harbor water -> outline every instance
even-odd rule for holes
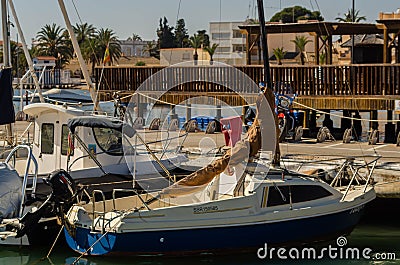
[[[359,259],[344,256],[341,259],[339,254],[336,258],[329,257],[327,252],[322,259],[299,259],[287,257],[288,259],[284,260],[278,258],[276,254],[272,259],[260,259],[257,255],[257,250],[243,254],[238,254],[216,255],[206,254],[199,256],[172,257],[83,257],[75,264],[86,265],[110,265],[114,264],[121,265],[135,264],[140,265],[156,264],[163,265],[195,264],[208,265],[242,265],[275,264],[322,264],[400,264],[400,222],[397,216],[400,211],[400,200],[377,199],[367,208],[366,213],[361,221],[350,235],[346,237],[347,243],[342,247],[345,251],[346,248],[359,249],[361,251],[367,248],[371,249],[371,259],[364,258],[361,254]],[[0,247],[0,265],[27,264],[53,264],[57,265],[66,264],[72,264],[80,256],[76,253],[71,251],[65,243],[58,241],[56,246],[48,259],[44,258],[48,252],[51,246],[41,247],[29,247],[25,248],[13,247]],[[314,246],[317,250],[329,246],[338,248],[336,240],[327,242],[323,242],[313,245],[306,245],[310,248]],[[376,253],[380,254],[382,258],[372,258]],[[140,244],[140,242],[132,242],[132,244]],[[296,247],[301,250],[301,245]]]

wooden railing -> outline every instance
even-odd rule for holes
[[[394,96],[400,95],[400,64],[372,64],[370,65],[361,65],[343,66],[335,65],[313,66],[300,66],[296,65],[284,66],[271,66],[271,72],[272,80],[275,90],[280,92],[285,93],[290,91],[300,96]],[[219,84],[203,81],[197,81],[181,83],[172,90],[176,91],[194,93],[221,92],[230,92],[225,84],[231,85],[236,83],[238,88],[237,92],[245,93],[249,93],[249,87],[240,80],[241,77],[228,68],[222,67],[214,67],[214,70],[200,70],[194,66],[187,69],[177,68],[175,72],[165,76],[166,81],[172,78],[179,79],[182,75],[186,76],[189,75],[193,76],[193,80],[203,75],[212,74],[219,77]],[[99,86],[99,90],[108,91],[134,91],[149,77],[165,68],[161,66],[151,67],[108,67],[104,68],[103,76]],[[263,80],[263,70],[262,66],[236,66],[235,68],[245,73],[257,84]],[[95,75],[98,81],[102,70],[102,69],[97,67]],[[153,85],[151,89],[156,89],[161,84]],[[229,78],[230,81],[224,80]],[[224,75],[223,79],[220,75]]]

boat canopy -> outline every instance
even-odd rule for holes
[[[102,116],[84,116],[80,117],[69,119],[67,124],[71,132],[75,134],[76,127],[80,126],[92,128],[108,128],[116,130],[122,133],[122,132],[129,137],[133,137],[136,133],[136,130],[129,125],[120,120],[114,118],[110,118]]]

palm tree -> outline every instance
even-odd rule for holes
[[[85,52],[88,63],[92,63],[92,72],[94,74],[95,66],[103,63],[104,56],[107,46],[109,47],[110,60],[109,64],[111,64],[117,60],[121,57],[121,48],[120,43],[112,29],[105,28],[107,29],[102,28],[97,30],[94,38],[88,40],[86,45],[88,45],[84,47]]]
[[[215,43],[210,47],[211,46],[207,46],[203,48],[210,56],[210,64],[213,64],[213,56],[216,50],[219,45],[220,44]]]
[[[343,19],[342,17],[338,17],[335,19],[339,22],[353,22],[353,18],[352,15],[353,9],[348,9],[347,13],[345,13]],[[354,22],[358,23],[359,22],[367,20],[365,16],[359,16],[359,10],[356,10],[354,13]]]
[[[319,57],[320,64],[322,64],[322,65],[326,63],[326,53],[324,52],[320,54]]]
[[[86,41],[81,49],[82,55],[83,56],[86,63],[91,64],[91,73],[94,74],[95,68],[95,66],[101,62],[101,58],[103,58],[104,54],[101,54],[101,51],[97,49],[98,43],[98,39],[96,38],[92,38],[94,39],[89,39]]]
[[[295,40],[291,40],[291,42],[293,42],[299,51],[300,53],[301,66],[305,64],[305,58],[304,53],[306,44],[312,41],[307,38],[308,37],[302,36],[296,36]]]
[[[96,37],[98,41],[97,46],[97,48],[101,50],[101,53],[103,56],[106,50],[107,46],[109,47],[110,59],[110,64],[117,60],[121,57],[121,49],[120,42],[117,37],[113,31],[113,30],[107,28],[105,29],[101,28],[97,33],[97,37]],[[102,61],[103,57],[101,57]]]
[[[282,59],[283,61],[285,54],[286,56],[287,51],[285,51],[284,52],[283,47],[279,47],[275,49],[273,49],[273,52],[275,56],[277,61],[278,61],[278,65],[282,65]]]
[[[201,47],[202,42],[202,38],[198,34],[194,34],[189,40],[190,44],[191,47],[195,49],[195,53],[194,53],[193,58],[195,62],[195,64],[198,60],[198,56],[197,49]]]
[[[93,55],[93,51],[96,47],[94,39],[96,36],[96,29],[93,25],[86,23],[82,24],[77,24],[73,27],[77,40],[79,46],[83,57],[86,62],[90,62]]]
[[[81,45],[85,43],[86,41],[95,37],[96,29],[93,25],[86,23],[82,24],[75,24],[77,25],[73,27],[76,37],[78,43],[81,48]]]
[[[129,38],[126,40],[131,41],[142,41],[142,37],[140,37],[140,35],[133,33],[131,37],[127,37]]]
[[[56,58],[56,67],[60,68],[72,58],[73,52],[69,44],[69,39],[67,34],[65,34],[66,31],[62,28],[54,23],[51,25],[46,24],[37,34],[38,45],[36,47],[36,51],[37,55],[52,56]]]
[[[157,54],[157,46],[155,42],[153,41],[149,41],[146,44],[145,48],[144,46],[144,52],[148,52],[150,56],[156,56]]]

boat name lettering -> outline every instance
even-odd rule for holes
[[[350,214],[352,214],[360,212],[364,207],[364,205],[362,205],[357,207],[356,207],[352,209],[351,208]]]
[[[211,212],[218,211],[218,206],[206,206],[202,207],[194,207],[193,209],[193,213],[195,214],[202,213],[206,213]]]

